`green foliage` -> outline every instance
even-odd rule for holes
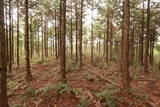
[[[48,96],[46,97],[50,96],[50,93],[49,93],[54,87],[54,85],[48,84],[48,85],[36,90],[36,95],[41,94],[43,95],[41,96]]]
[[[67,63],[66,68],[66,72],[69,73],[70,73],[77,70],[78,66],[77,62],[73,61],[74,60],[69,60]]]
[[[23,104],[16,104],[11,107],[24,107]]]
[[[90,105],[90,101],[89,98],[88,100],[86,96],[81,96],[80,99],[80,104],[79,102],[78,107],[88,107]]]
[[[84,78],[89,81],[94,81],[94,78],[92,74],[90,74],[87,70],[83,75]]]
[[[137,91],[136,88],[131,88],[128,90],[130,94],[131,95],[136,98],[137,97],[139,96],[136,95]]]
[[[26,90],[26,93],[25,91],[24,96],[26,96],[28,98],[32,98],[37,96],[37,94],[36,89],[32,87],[28,87]]]
[[[112,84],[110,84],[106,89],[102,90],[98,93],[97,94],[98,97],[100,97],[100,99],[103,103],[104,101],[104,105],[110,107],[116,107],[118,102],[119,99],[120,101],[120,98],[114,97],[115,94],[119,92],[119,90]]]
[[[13,80],[9,80],[7,83],[7,86],[9,90],[8,92],[9,96],[11,94],[21,86],[23,85],[23,83],[19,83],[19,82]]]
[[[22,84],[17,82],[18,81],[9,80],[7,84],[8,88],[12,89],[16,88],[14,89],[18,89],[15,87],[17,87]]]
[[[72,88],[71,91],[72,94],[78,97],[79,96],[82,94],[83,90],[82,88]]]
[[[70,89],[69,85],[65,83],[59,82],[60,83],[56,84],[56,90],[58,94],[58,96],[63,94],[64,93],[69,91]]]
[[[98,68],[100,69],[104,69],[107,70],[108,68],[108,66],[106,62],[104,62],[106,61],[101,58],[97,58],[95,59],[94,60],[93,65]]]
[[[130,73],[130,78],[136,81],[138,81],[140,79],[140,75],[138,74],[136,74],[133,72]]]

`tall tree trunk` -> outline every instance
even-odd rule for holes
[[[79,53],[80,59],[79,57],[80,64],[80,68],[82,71],[82,43],[83,29],[83,4],[84,0],[81,0],[81,10],[80,8],[81,12],[80,19],[80,24],[79,37]]]
[[[129,31],[130,15],[130,5],[129,0],[125,0],[124,3],[124,14],[123,12],[124,16],[124,23],[123,28],[124,32],[123,39],[122,43],[123,41],[123,46],[122,51],[123,49],[122,53],[123,51],[122,56],[122,72],[123,88],[124,90],[128,90],[130,86],[129,83]]]
[[[19,68],[19,0],[17,0],[17,64]]]
[[[103,44],[103,56],[105,56],[106,52],[106,31],[105,33],[106,29],[104,32],[104,34],[103,41],[104,39]]]
[[[6,56],[6,50],[5,35],[5,29],[4,25],[5,27],[4,20],[4,1],[2,0],[0,0],[0,107],[9,107],[8,103],[7,94],[7,71]]]
[[[30,25],[29,29],[30,33],[29,31],[30,39],[30,56],[32,60],[33,56],[33,40],[32,27],[32,16],[30,19]]]
[[[133,26],[131,33],[130,42],[130,62],[133,63],[135,55],[134,41],[135,37],[133,36],[135,36],[134,31],[135,27],[134,26],[134,21],[133,24],[132,22]],[[133,20],[132,19],[132,21],[133,21]]]
[[[48,23],[47,21],[46,33],[46,57],[48,57],[48,50],[49,52],[48,47],[48,41],[49,31],[48,27]]]
[[[30,63],[29,47],[29,28],[28,15],[28,0],[25,0],[25,47],[26,61],[26,80],[30,81],[32,78],[31,70]]]
[[[7,65],[8,65],[9,57],[9,50],[8,45],[9,47],[8,42],[8,20],[7,22],[8,18],[7,19],[8,15],[8,10],[7,6],[8,0],[5,0],[5,16],[6,26],[5,31],[6,39],[5,37],[6,41],[6,55],[7,59],[6,60]]]
[[[47,56],[47,27],[46,22],[45,20],[44,27],[44,49],[45,59]]]
[[[107,63],[108,61],[108,52],[109,48],[108,44],[109,40],[109,23],[110,19],[108,14],[107,23],[107,31],[106,44],[106,59],[105,57],[106,61]]]
[[[41,39],[42,37],[41,44],[41,48],[42,46],[41,50],[42,58],[42,63],[44,60],[44,31],[43,20],[43,16],[41,14],[41,26],[42,26],[41,30],[42,34],[40,35],[42,36]]]
[[[12,30],[11,21],[11,0],[9,0],[9,73],[11,73],[12,69],[12,44],[11,37],[12,33],[11,28]]]
[[[144,72],[148,73],[149,72],[148,67],[149,66],[148,62],[149,50],[149,45],[150,31],[150,0],[148,0],[147,13],[147,32],[146,37],[145,50],[144,63]]]
[[[94,45],[93,36],[93,0],[92,1],[92,17],[91,21],[92,19],[91,30],[91,63],[93,63],[93,50],[94,46],[92,45]]]
[[[76,1],[76,11],[75,9],[76,13],[75,11],[76,19],[76,24],[75,22],[76,28],[76,38],[75,36],[76,40],[76,60],[78,63],[78,6],[77,2],[79,1]]]
[[[113,43],[113,25],[111,21],[110,26],[110,60],[112,60],[112,56],[113,52],[112,53]]]
[[[73,57],[73,17],[72,4],[72,0],[71,3],[71,45],[70,43],[71,47],[71,60]]]
[[[140,37],[140,63],[142,67],[143,65],[143,51],[144,53],[143,48],[144,46],[143,45],[144,41],[143,43],[144,39],[144,0],[143,3],[143,7],[142,20],[142,33]]]
[[[100,41],[101,33],[99,31],[99,42],[98,40],[99,46],[99,50],[98,51],[100,55],[101,49],[101,42]]]
[[[153,66],[153,62],[154,58],[153,59],[154,49],[154,42],[153,37],[150,43],[150,52],[149,59],[151,66]]]
[[[40,28],[38,28],[38,40],[37,49],[37,53],[39,57],[40,55]]]
[[[57,44],[58,40],[57,29],[57,13],[56,12],[57,12],[55,8],[55,48],[56,59],[58,59],[58,42]]]
[[[61,82],[66,82],[66,54],[65,50],[66,52],[65,45],[66,31],[66,0],[61,0],[60,6],[61,10],[60,8],[61,12],[60,11],[61,16],[60,18],[61,22],[61,28],[60,26],[61,30],[61,36],[60,39],[61,41],[60,44],[61,42],[60,47],[61,51],[60,52],[60,66],[61,78]]]
[[[12,65],[14,62],[14,28],[13,15],[11,14],[11,57]],[[13,12],[13,4],[11,7],[11,13],[14,13]]]

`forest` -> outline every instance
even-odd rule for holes
[[[160,0],[0,0],[0,107],[160,107]]]

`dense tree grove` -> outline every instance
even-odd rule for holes
[[[103,83],[109,83],[117,86],[113,88],[121,88],[120,92],[112,96],[119,96],[121,94],[129,99],[133,94],[132,89],[140,90],[144,89],[148,93],[153,93],[147,96],[143,104],[144,99],[142,97],[138,96],[141,91],[134,92],[142,102],[138,106],[149,105],[153,107],[160,107],[160,97],[157,95],[160,90],[160,81],[156,78],[160,78],[160,43],[159,39],[160,33],[160,0],[0,0],[0,80],[0,107],[8,107],[16,103],[16,95],[20,95],[20,92],[27,93],[27,87],[35,86],[34,89],[40,88],[39,84],[47,84],[46,81],[51,82],[51,84],[60,84],[56,91],[58,95],[68,90],[68,84],[71,85],[71,84],[77,88],[83,88],[88,97],[84,98],[77,97],[78,101],[85,101],[87,102],[89,97],[92,103],[87,103],[83,106],[79,105],[81,107],[113,107],[118,106],[122,107],[131,105],[129,104],[130,100],[127,100],[127,104],[117,100],[118,104],[115,104],[111,98],[108,98],[107,93],[96,94],[91,92],[101,90],[99,89],[93,89],[98,85],[102,82],[104,91],[108,89],[109,86]],[[21,105],[23,107],[45,107],[48,100],[46,102],[42,100],[35,104]],[[89,88],[89,83],[80,78],[82,76],[93,82],[97,78],[102,79],[89,89],[86,89],[87,85]],[[56,104],[62,106],[71,107],[62,101],[62,105],[57,98],[53,104],[57,107]],[[70,89],[72,94],[73,93],[78,96],[80,92],[79,91]],[[39,79],[48,74],[48,76],[44,82]],[[44,91],[42,87],[40,91],[35,92],[37,96]],[[51,70],[51,73],[46,74],[47,69]],[[138,103],[134,102],[132,106],[137,106]],[[49,62],[52,63],[52,69],[50,69]],[[29,95],[33,94],[34,90],[32,89]],[[88,72],[94,75],[92,78]],[[52,97],[48,97],[45,99],[52,99]],[[71,83],[76,81],[76,85]],[[155,89],[151,86],[155,85]],[[134,98],[130,101],[135,101]],[[53,80],[49,81],[51,77]],[[146,86],[145,88],[140,85]],[[143,83],[144,80],[147,83]],[[46,107],[52,107],[50,105]]]

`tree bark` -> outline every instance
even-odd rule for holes
[[[107,23],[107,31],[106,44],[106,59],[105,57],[106,61],[107,63],[108,61],[108,52],[109,48],[108,44],[109,40],[109,24],[110,18],[108,14]]]
[[[79,37],[79,54],[80,58],[79,56],[80,66],[81,71],[82,69],[82,43],[83,29],[83,4],[84,0],[81,0],[81,10],[80,8],[81,12],[80,19],[80,24]]]
[[[124,23],[123,28],[124,32],[123,35],[124,33],[123,37],[123,41],[121,42],[123,42],[122,51],[123,49],[122,54],[122,78],[123,88],[124,90],[128,90],[130,86],[129,83],[129,31],[130,15],[130,5],[129,0],[125,0],[124,3],[124,14],[123,12],[124,16],[124,21],[123,25]]]
[[[0,107],[9,107],[8,103],[7,92],[7,71],[6,56],[6,50],[5,35],[5,29],[4,25],[5,27],[4,20],[4,1],[2,0],[0,0]]]
[[[11,0],[9,0],[9,73],[11,73],[12,69],[12,44],[11,37],[12,33],[11,28],[12,30],[11,21]]]
[[[42,39],[41,42],[41,48],[42,46],[41,50],[42,58],[42,63],[44,60],[44,33],[43,20],[43,16],[41,14],[41,26],[42,26],[41,30],[42,34],[41,33],[42,38],[41,36]]]
[[[77,2],[79,1],[76,1],[76,11],[75,9],[76,13],[75,11],[76,19],[76,24],[75,22],[76,28],[76,38],[75,36],[76,40],[76,60],[78,63],[78,6]]]
[[[28,0],[25,0],[25,49],[26,59],[25,57],[26,61],[26,80],[30,81],[32,78],[31,70],[30,63],[29,47],[29,28],[28,15]]]
[[[93,51],[94,47],[93,44],[94,46],[93,35],[93,0],[92,1],[92,18],[91,31],[91,63],[93,63]]]
[[[147,13],[147,32],[146,37],[145,50],[144,63],[144,72],[148,73],[149,72],[148,67],[149,66],[148,62],[149,50],[149,45],[150,31],[150,0],[148,0]]]
[[[71,60],[73,57],[73,17],[72,4],[72,0],[71,3],[71,45],[70,43],[71,47]]]
[[[56,14],[57,11],[55,9],[55,48],[56,60],[58,59],[58,42],[57,44],[58,40],[57,29],[57,12]]]
[[[61,18],[60,16],[61,24],[61,28],[60,26],[61,30],[61,34],[60,39],[61,40],[60,45],[60,50],[61,48],[60,55],[60,66],[61,78],[61,82],[66,82],[66,54],[65,50],[66,52],[65,46],[66,42],[65,44],[66,32],[66,0],[61,0],[60,3],[61,1],[60,6],[61,10],[60,8],[61,12],[60,10]]]
[[[19,0],[17,0],[17,64],[19,68]]]
[[[143,3],[143,7],[142,20],[142,33],[140,37],[140,63],[142,67],[143,65],[143,56],[144,52],[143,49],[144,45],[143,47],[144,39],[144,0]]]

